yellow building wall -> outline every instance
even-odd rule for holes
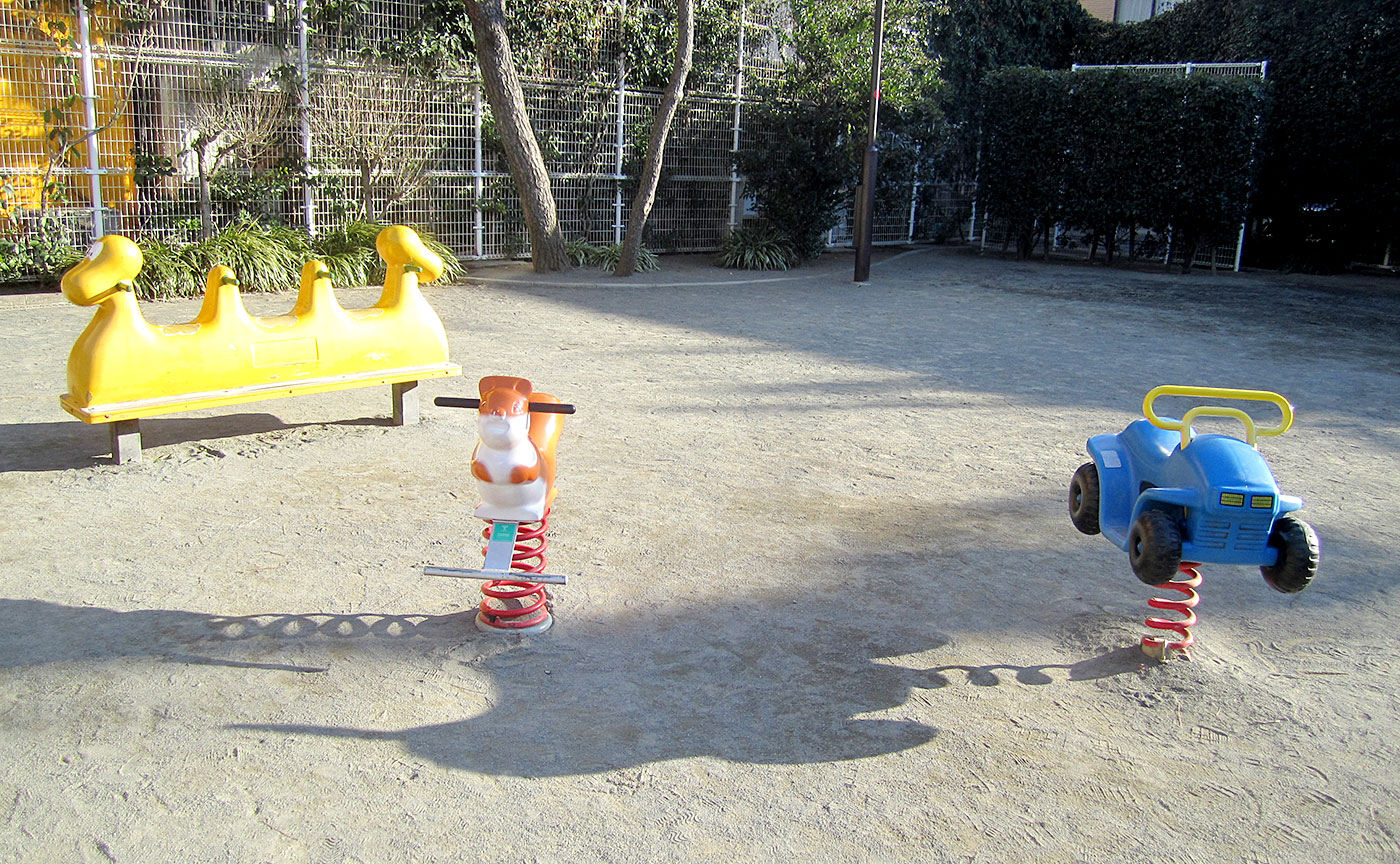
[[[38,208],[43,176],[61,146],[50,137],[53,129],[64,128],[77,138],[86,131],[79,52],[68,43],[76,43],[77,21],[64,4],[50,4],[55,11],[37,12],[19,8],[14,0],[0,0],[0,34],[9,44],[0,53],[0,170],[9,175],[3,181],[14,191],[0,198],[0,209]],[[100,29],[105,20],[100,7],[92,18],[93,60],[96,122],[98,127],[117,119],[97,136],[101,168],[118,173],[103,175],[101,185],[104,205],[120,208],[135,199],[132,152],[133,132],[125,65],[109,56]],[[62,177],[66,205],[90,206],[89,181],[85,174]],[[90,138],[75,145],[58,167],[86,169]],[[62,111],[56,123],[46,122],[45,111]]]
[[[1105,21],[1113,21],[1115,17],[1116,0],[1080,0],[1081,6],[1088,12],[1095,17]]]

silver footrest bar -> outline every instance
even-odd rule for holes
[[[426,566],[424,570],[425,575],[486,580],[510,580],[561,585],[567,584],[567,576],[541,573],[527,573],[519,571],[484,570]]]

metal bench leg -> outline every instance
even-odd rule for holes
[[[414,425],[419,422],[420,416],[418,385],[418,381],[392,383],[393,413],[393,424],[397,426]]]
[[[130,419],[108,423],[111,446],[111,451],[117,464],[123,464],[142,461],[141,448],[141,435],[139,425],[139,419]]]

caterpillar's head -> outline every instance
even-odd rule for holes
[[[82,260],[67,271],[62,278],[61,285],[64,296],[76,305],[85,306],[98,304],[119,291],[131,290],[133,281],[143,268],[143,257],[139,247],[128,238],[118,235],[108,235],[93,243]]]
[[[398,272],[395,268],[413,264],[421,268],[417,280],[422,283],[430,282],[440,277],[445,267],[443,259],[430,249],[426,245],[414,230],[406,226],[396,225],[382,230],[377,238],[376,246],[379,253],[391,273]]]

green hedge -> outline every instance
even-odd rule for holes
[[[1120,70],[1067,72],[1012,67],[991,73],[986,82],[979,195],[991,215],[1008,222],[1020,257],[1028,257],[1036,239],[1058,222],[1085,227],[1111,245],[1119,227],[1171,230],[1188,263],[1199,246],[1231,235],[1243,220],[1256,172],[1256,154],[1264,107],[1260,85],[1241,79]]]

